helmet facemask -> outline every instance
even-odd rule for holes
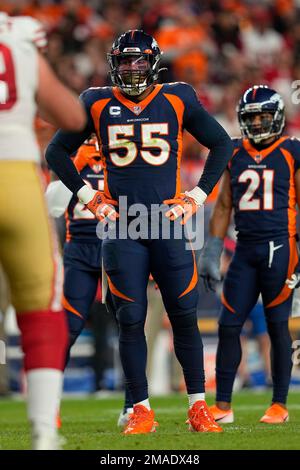
[[[268,111],[256,110],[252,109],[251,112],[246,110],[239,113],[239,117],[240,127],[243,135],[255,143],[260,143],[267,139],[274,136],[278,136],[282,133],[284,125],[284,121],[283,110],[279,110],[279,109],[274,112]],[[261,120],[260,125],[254,124],[254,119],[255,115],[261,115]]]
[[[271,113],[246,113],[241,116],[241,121],[242,125],[241,126],[245,134],[249,139],[254,141],[255,143],[259,143],[264,140],[272,136],[273,118]],[[254,119],[257,114],[261,115],[261,120],[260,125],[254,124]]]
[[[146,53],[136,52],[138,53],[123,53],[116,54],[108,54],[108,59],[111,70],[110,74],[113,84],[121,89],[126,94],[132,96],[138,96],[141,94],[158,79],[158,66],[160,59],[160,55],[154,55]]]

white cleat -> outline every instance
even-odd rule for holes
[[[125,428],[127,425],[129,421],[129,417],[133,412],[133,408],[127,408],[126,412],[121,411],[121,412],[118,419],[117,426],[121,428]]]

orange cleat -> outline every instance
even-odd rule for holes
[[[62,421],[59,412],[56,417],[56,427],[57,429],[61,429],[62,425]]]
[[[216,433],[223,432],[223,429],[215,422],[214,418],[209,409],[205,401],[199,400],[188,410],[189,424],[189,430],[196,432],[212,432]]]
[[[233,410],[231,409],[227,410],[223,410],[218,407],[217,405],[214,405],[209,407],[209,409],[214,418],[216,422],[224,424],[233,423],[234,421],[234,417]]]
[[[144,434],[154,432],[156,431],[156,426],[158,426],[158,423],[154,421],[154,410],[149,410],[143,405],[138,404],[133,406],[133,413],[129,417],[129,421],[123,432],[124,435],[137,434]]]
[[[277,403],[273,403],[267,410],[264,415],[260,420],[260,422],[264,423],[273,424],[278,424],[286,422],[289,420],[289,416],[288,411],[284,407]]]

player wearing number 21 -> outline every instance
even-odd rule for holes
[[[216,370],[217,380],[217,404],[211,409],[215,417],[219,422],[233,422],[233,414],[230,404],[234,378],[241,358],[240,336],[241,328],[261,293],[269,333],[272,345],[272,367],[273,389],[272,404],[260,421],[266,423],[282,423],[288,419],[286,404],[292,364],[291,355],[291,340],[288,327],[288,318],[291,312],[293,289],[299,285],[299,269],[296,227],[296,203],[300,204],[300,141],[283,134],[285,117],[283,100],[277,92],[265,86],[254,86],[246,91],[239,102],[238,115],[243,138],[234,140],[235,150],[224,174],[219,196],[212,214],[210,225],[210,236],[203,251],[200,266],[201,273],[210,287],[219,277],[219,266],[223,243],[228,227],[233,207],[238,241],[234,256],[225,279],[222,300],[223,305],[219,323],[219,339]]]
[[[233,150],[231,140],[225,131],[202,107],[192,87],[185,83],[157,84],[161,52],[154,38],[137,29],[123,34],[114,42],[108,59],[113,87],[93,88],[81,94],[90,120],[84,132],[72,134],[59,131],[54,137],[47,150],[46,157],[50,165],[63,182],[101,220],[108,217],[116,220],[118,207],[111,205],[122,196],[127,196],[128,207],[138,202],[151,210],[154,205],[166,204],[165,220],[170,219],[170,235],[167,239],[159,233],[159,237],[121,238],[103,240],[102,246],[103,262],[119,324],[120,334],[120,354],[127,384],[133,399],[134,411],[124,433],[129,434],[147,433],[155,430],[154,413],[149,404],[147,382],[145,371],[147,352],[144,330],[147,308],[146,290],[150,271],[159,287],[173,328],[175,351],[183,369],[189,398],[189,415],[191,428],[200,432],[220,432],[221,428],[214,422],[204,399],[203,347],[197,324],[196,308],[197,304],[197,273],[193,253],[184,237],[176,239],[173,233],[183,213],[183,223],[202,205],[225,169]],[[87,187],[68,157],[92,132],[96,132],[104,169],[104,192],[98,192]],[[210,149],[203,173],[197,187],[182,195],[180,185],[180,163],[182,152],[182,135],[185,127],[197,140]]]

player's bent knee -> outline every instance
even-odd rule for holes
[[[140,304],[132,303],[127,303],[118,307],[116,313],[117,320],[119,324],[120,328],[129,326],[140,323],[144,323],[146,314],[145,311],[147,307]]]
[[[224,339],[228,340],[238,338],[240,337],[242,326],[238,325],[239,326],[229,326],[220,324],[218,330],[219,340]]]
[[[173,330],[192,327],[197,327],[197,316],[195,308],[190,310],[180,310],[169,312],[169,317]]]
[[[120,343],[124,342],[133,341],[139,341],[139,337],[144,336],[144,322],[137,322],[139,323],[129,324],[125,324],[120,325],[119,330],[120,328],[120,333],[119,337]]]
[[[144,320],[145,316],[142,308],[138,305],[125,305],[117,310],[117,319],[118,319],[120,335],[119,334],[120,345],[124,342],[133,341],[138,341],[140,337],[144,335]]]
[[[25,370],[30,370],[40,368],[50,368],[64,370],[66,352],[68,341],[68,334],[66,318],[64,311],[55,312],[48,310],[43,311],[36,311],[17,314],[17,320],[22,336],[21,342],[24,355],[24,366]]]

